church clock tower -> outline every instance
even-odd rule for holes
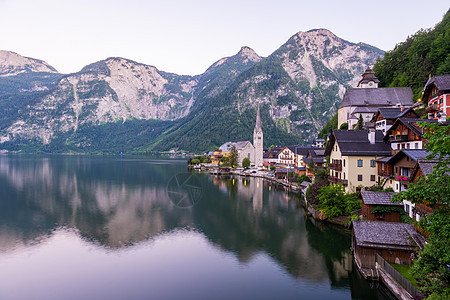
[[[255,150],[254,157],[254,162],[255,166],[260,167],[264,166],[263,165],[263,133],[261,125],[260,112],[259,104],[258,103],[257,111],[256,124],[254,130],[253,140],[254,152]]]

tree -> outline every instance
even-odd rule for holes
[[[247,157],[245,157],[242,162],[242,167],[246,169],[250,166],[251,163],[249,158]]]
[[[306,181],[307,182],[311,182],[311,180],[307,175],[303,174],[302,175],[298,177],[298,183],[301,184],[301,183]]]
[[[419,178],[416,182],[409,185],[408,190],[397,194],[393,197],[394,201],[401,201],[407,199],[416,204],[424,204],[434,209],[433,213],[425,217],[421,218],[420,222],[415,223],[419,230],[428,237],[428,243],[425,244],[423,249],[418,251],[418,258],[414,261],[412,272],[415,277],[420,278],[421,291],[426,294],[430,294],[437,298],[450,299],[450,276],[449,272],[450,260],[450,212],[449,208],[450,194],[450,146],[450,126],[441,124],[421,124],[425,132],[424,136],[428,141],[425,148],[431,153],[427,158],[436,160],[437,164],[433,169],[432,173],[423,178]]]
[[[350,194],[346,194],[344,186],[340,184],[334,184],[330,185],[319,187],[319,193],[318,197],[319,201],[319,207],[322,211],[323,215],[329,218],[338,216],[343,215],[347,215],[356,210],[361,208],[361,204],[357,197],[356,193]]]
[[[342,123],[340,127],[339,128],[339,129],[344,130],[348,130],[348,123],[346,122],[344,123]]]
[[[234,167],[238,165],[238,155],[239,155],[237,150],[235,146],[233,145],[230,150],[230,154],[228,158],[228,162],[229,166],[233,168]]]
[[[365,129],[364,128],[364,120],[363,122],[362,114],[360,114],[358,120],[357,125],[356,123],[356,128],[354,129],[359,130]]]

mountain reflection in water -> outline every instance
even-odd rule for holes
[[[338,299],[356,298],[371,299],[382,298],[377,290],[369,289],[368,284],[357,275],[352,267],[349,235],[345,231],[314,223],[306,217],[296,197],[259,178],[217,177],[199,173],[190,173],[197,187],[196,200],[192,206],[180,207],[168,191],[168,183],[177,175],[187,173],[185,161],[143,159],[125,160],[96,157],[72,157],[62,156],[46,158],[0,155],[0,264],[10,268],[18,264],[25,270],[36,262],[17,260],[17,257],[37,257],[48,250],[48,257],[64,257],[59,266],[87,273],[91,271],[76,266],[76,262],[93,267],[92,276],[101,277],[109,272],[105,265],[113,264],[128,274],[134,272],[130,266],[140,269],[140,263],[160,272],[141,271],[152,278],[160,276],[158,288],[153,287],[150,292],[141,286],[142,295],[163,293],[163,298],[177,298],[178,294],[164,294],[164,273],[160,268],[165,268],[174,282],[179,282],[173,276],[190,268],[202,274],[202,280],[215,281],[208,283],[223,292],[223,296],[241,298],[241,294],[234,295],[228,284],[238,278],[244,278],[250,299],[259,294],[249,288],[253,285],[258,286],[261,298],[270,298],[261,286],[266,280],[276,296],[280,292],[272,286],[284,289],[286,298],[302,295],[321,295]],[[249,280],[253,275],[244,273],[243,267],[251,269],[257,277],[254,282]],[[90,283],[76,277],[71,280],[80,280],[88,287]],[[205,294],[196,294],[190,290],[191,295],[202,298]],[[78,257],[72,262],[65,262],[69,257]],[[116,298],[121,294],[116,290]],[[62,279],[46,278],[57,281]]]

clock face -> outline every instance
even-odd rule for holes
[[[373,82],[371,80],[369,83],[369,86],[372,86],[373,84]]]

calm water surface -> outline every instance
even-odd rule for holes
[[[359,274],[352,264],[350,236],[341,229],[317,224],[307,218],[295,197],[261,179],[232,177],[224,178],[211,177],[205,174],[187,173],[185,161],[149,159],[128,159],[81,157],[37,157],[0,155],[0,299],[386,299],[383,290],[369,285]]]

